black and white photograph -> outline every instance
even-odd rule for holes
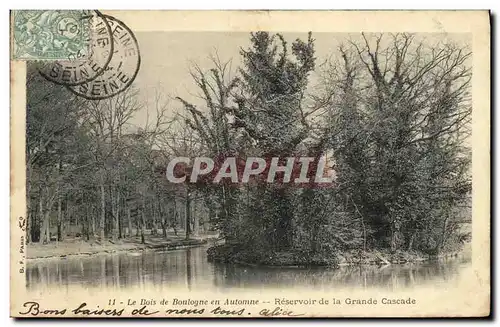
[[[489,102],[489,18],[487,12],[353,12],[352,26],[364,19],[387,24],[414,18],[415,30],[403,30],[412,24],[378,29],[375,25],[334,29],[341,12],[270,12],[266,18],[251,12],[194,12],[184,15],[165,11],[15,10],[11,12],[11,86],[11,136],[11,240],[11,315],[17,317],[101,317],[250,318],[487,316],[490,312],[489,240],[489,144]],[[226,29],[189,29],[189,23],[201,19],[231,21]]]

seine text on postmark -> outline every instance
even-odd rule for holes
[[[134,34],[124,23],[111,16],[105,15],[106,18],[111,28],[114,47],[112,58],[104,72],[91,81],[75,86],[67,86],[69,90],[76,94],[85,98],[94,100],[105,99],[116,95],[122,92],[130,86],[134,80],[139,70],[141,60],[138,43]]]
[[[91,27],[91,32],[88,39],[89,44],[88,53],[80,53],[79,57],[63,60],[49,61],[47,60],[38,62],[40,74],[49,80],[57,84],[68,85],[78,85],[92,80],[101,74],[105,70],[109,63],[113,54],[114,42],[113,44],[111,30],[106,18],[97,10],[89,11],[88,19]]]

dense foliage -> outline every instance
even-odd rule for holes
[[[51,225],[56,225],[56,238],[60,240],[73,229],[84,238],[113,239],[130,236],[134,228],[143,241],[146,232],[167,234],[168,228],[184,228],[187,237],[210,228],[218,230],[227,243],[210,251],[212,258],[224,261],[242,261],[273,264],[328,264],[336,262],[339,254],[351,251],[381,251],[392,254],[415,251],[428,254],[437,254],[458,249],[469,236],[461,225],[469,216],[471,186],[469,132],[471,113],[470,88],[470,51],[450,43],[428,44],[409,34],[361,35],[347,40],[325,64],[318,65],[315,55],[315,40],[310,32],[305,41],[298,39],[289,44],[281,34],[257,32],[250,35],[250,47],[241,50],[241,67],[234,73],[229,62],[223,62],[216,56],[212,57],[213,67],[207,70],[194,66],[191,73],[203,103],[193,103],[183,98],[175,98],[182,109],[175,115],[168,115],[170,104],[158,93],[151,103],[141,105],[133,88],[107,101],[86,101],[40,78],[33,66],[28,70],[27,121],[27,176],[29,235],[31,242],[50,242]],[[335,184],[327,188],[308,187],[299,188],[286,184],[241,184],[236,187],[223,183],[169,184],[164,177],[166,163],[175,156],[204,157],[230,156],[326,157],[335,175]],[[140,127],[132,122],[147,109],[155,111],[154,118]]]

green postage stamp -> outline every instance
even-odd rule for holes
[[[13,59],[30,60],[61,60],[74,59],[84,57],[88,50],[91,29],[88,10],[14,10],[12,13],[12,26],[13,40],[12,55]]]

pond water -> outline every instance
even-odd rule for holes
[[[401,290],[432,285],[437,287],[451,283],[471,264],[470,250],[454,258],[416,264],[380,266],[360,266],[342,267],[338,269],[316,268],[307,269],[251,267],[227,264],[216,264],[208,262],[206,253],[207,247],[199,247],[172,251],[149,251],[133,253],[120,253],[82,257],[34,260],[28,262],[26,273],[27,286],[29,290],[56,287],[61,288],[66,286],[68,290],[77,285],[87,288],[118,288],[123,289],[153,285],[160,290],[171,286],[189,289],[218,290],[239,288],[243,289],[296,288],[333,289],[337,287],[348,288],[384,288],[388,290]]]

